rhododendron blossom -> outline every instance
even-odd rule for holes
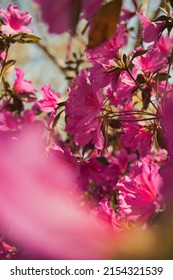
[[[104,139],[101,130],[101,125],[102,123],[99,117],[103,103],[103,94],[101,90],[99,90],[96,92],[93,91],[92,85],[87,82],[83,73],[78,79],[75,86],[71,87],[70,93],[66,105],[67,123],[66,130],[70,133],[74,135],[74,140],[76,145],[83,146],[87,144],[91,141],[97,149],[102,149],[104,144]],[[82,135],[81,133],[82,130]]]
[[[32,29],[31,29],[27,27],[30,23],[32,19],[32,16],[27,12],[22,12],[17,5],[9,5],[7,9],[7,10],[0,8],[0,15],[2,18],[3,23],[1,27],[1,29],[2,33],[6,35],[10,35],[18,33],[32,33]]]
[[[141,56],[134,58],[133,62],[136,68],[137,69],[143,71],[144,73],[153,72],[163,68],[165,63],[167,60],[165,56],[157,50],[151,49],[152,50],[147,50],[149,51],[145,54]]]
[[[19,95],[23,95],[27,98],[35,97],[35,94],[36,90],[33,85],[32,82],[24,79],[24,72],[19,68],[15,68],[16,78],[14,81],[13,88],[15,94]]]
[[[160,10],[156,4],[142,1],[140,6],[137,0],[124,1],[121,11],[122,1],[84,0],[75,1],[67,0],[62,1],[32,0],[40,4],[41,12],[38,5],[30,5],[35,15],[34,25],[40,20],[39,13],[48,25],[48,31],[43,24],[36,29],[41,35],[50,36],[47,31],[57,33],[54,37],[41,39],[28,28],[32,17],[28,12],[24,12],[16,5],[9,5],[7,9],[0,7],[1,22],[0,27],[0,145],[0,259],[104,259],[117,258],[154,259],[171,258],[170,246],[173,242],[171,233],[173,212],[172,186],[173,180],[173,128],[172,124],[173,114],[172,51],[173,1],[164,1]],[[54,71],[49,64],[50,60],[60,69],[60,73],[51,77],[53,85],[49,79],[49,74],[45,77],[39,73],[32,81],[32,73],[27,73],[24,58],[30,58],[34,54],[33,66],[39,72],[39,59],[46,58],[45,70]],[[157,14],[156,18],[148,19],[146,13],[151,14],[150,5],[158,9],[153,12],[153,17]],[[33,43],[33,47],[29,56],[24,45]],[[70,30],[70,41],[67,43],[67,34],[56,35]],[[15,55],[22,51],[22,61]],[[109,34],[113,34],[111,38],[106,40]],[[53,45],[57,38],[58,44]],[[30,81],[24,77],[31,77]],[[68,54],[63,53],[68,49]],[[114,12],[113,6],[117,7]]]
[[[46,112],[49,113],[53,111],[54,111],[57,106],[57,104],[59,100],[60,95],[57,93],[55,93],[53,89],[52,90],[50,85],[43,85],[41,89],[41,93],[42,93],[44,98],[36,102],[42,112]]]
[[[138,167],[140,168],[134,171],[136,172],[129,177],[127,176],[122,177],[117,184],[117,187],[119,191],[118,203],[119,207],[118,211],[121,215],[130,220],[135,221],[139,221],[144,223],[150,218],[157,213],[162,206],[163,201],[162,196],[160,191],[162,184],[162,179],[158,172],[159,169],[157,165],[149,160],[148,158],[144,158],[141,165]]]
[[[142,33],[144,41],[148,43],[151,42],[152,42],[156,43],[160,35],[164,28],[164,23],[160,22],[151,22],[143,13],[139,13],[138,11],[137,16],[138,14],[139,18],[141,21],[143,29],[143,31]]]

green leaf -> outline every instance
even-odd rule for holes
[[[3,68],[1,73],[1,77],[6,73],[10,70],[9,69],[17,62],[14,60],[10,60],[6,62]]]
[[[37,43],[41,38],[33,34],[23,33],[20,34],[22,35],[15,38],[14,39],[16,42],[21,43]]]
[[[61,101],[63,102],[59,102],[57,105],[58,107],[62,107],[66,105],[66,101]]]
[[[151,21],[153,22],[162,21],[166,21],[170,18],[169,17],[165,15],[162,15],[157,18],[153,20]]]
[[[123,61],[125,65],[126,63],[127,58],[126,54],[123,54]]]
[[[150,102],[151,90],[151,88],[150,87],[146,87],[142,92],[142,97],[143,109],[146,110],[147,109]]]
[[[119,129],[121,127],[121,123],[120,120],[116,119],[112,119],[111,121],[110,119],[109,125],[110,127]]]
[[[65,110],[63,110],[59,112],[56,116],[53,121],[52,128],[53,129],[54,129],[61,115],[61,113]]]
[[[157,142],[160,148],[165,149],[167,149],[168,148],[165,142],[165,140],[163,134],[163,130],[160,128],[157,129],[156,138]]]
[[[170,0],[170,4],[173,9],[173,0]]]
[[[146,81],[143,75],[142,74],[138,74],[138,75],[136,80],[138,84],[145,84],[146,82]]]
[[[171,76],[167,74],[169,73],[158,73],[156,77],[159,81],[163,81],[168,80],[166,79],[171,77]]]
[[[101,163],[105,166],[109,166],[110,165],[108,161],[105,157],[97,157],[96,160]]]
[[[148,50],[140,50],[136,52],[135,52],[132,57],[131,61],[136,57],[141,56],[148,52]]]

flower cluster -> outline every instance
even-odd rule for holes
[[[158,216],[167,209],[172,211],[173,128],[172,130],[173,87],[171,81],[173,58],[172,41],[173,16],[170,3],[170,11],[165,10],[165,14],[151,21],[141,11],[137,1],[133,0],[134,10],[123,9],[114,34],[109,40],[91,49],[85,48],[87,67],[75,73],[75,77],[70,80],[65,97],[59,93],[59,89],[54,89],[48,84],[43,84],[38,91],[33,83],[25,78],[26,74],[19,67],[14,67],[15,80],[8,79],[7,70],[16,63],[12,60],[8,60],[8,52],[14,43],[36,43],[39,39],[28,26],[32,17],[28,12],[22,12],[17,5],[9,5],[7,10],[0,8],[1,24],[0,28],[2,47],[0,55],[1,77],[0,108],[0,147],[2,151],[0,163],[0,214],[3,236],[0,240],[0,253],[4,259],[18,256],[18,245],[36,255],[51,258],[97,258],[106,256],[119,233],[125,233],[139,228],[145,230],[154,226],[159,227]],[[128,20],[136,16],[141,26],[141,40],[129,54],[123,50],[128,44],[130,33],[128,29]],[[104,4],[102,0],[83,2],[81,18],[91,19],[90,8],[95,12]],[[58,127],[58,122],[65,114],[64,137]],[[107,248],[101,250],[94,242],[101,244],[105,237],[109,239]],[[13,235],[8,234],[10,223],[15,229]],[[5,233],[10,243],[14,241],[15,247],[5,243]],[[16,213],[16,220],[9,218],[9,213]],[[10,205],[8,210],[3,200]],[[43,5],[47,1],[36,1]],[[78,249],[83,245],[83,253]],[[47,16],[44,8],[43,17]],[[87,223],[90,216],[91,224]],[[87,234],[93,237],[87,239]],[[44,244],[38,245],[38,240]],[[32,232],[28,229],[31,224]],[[78,60],[72,62],[77,65]],[[11,153],[13,160],[9,159]],[[25,223],[25,228],[20,222]],[[71,256],[75,248],[76,252]],[[20,192],[22,197],[19,201]]]

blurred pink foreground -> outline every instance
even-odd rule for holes
[[[0,146],[1,153],[0,162],[0,212],[1,228],[6,235],[21,248],[46,258],[75,259],[98,259],[108,257],[108,253],[110,249],[112,237],[112,233],[109,228],[97,223],[89,214],[86,209],[81,210],[75,204],[69,194],[73,186],[74,178],[74,174],[72,174],[69,166],[50,156],[46,156],[45,147],[42,140],[42,131],[35,129],[25,129],[21,131],[19,136],[8,139],[0,139]],[[106,239],[107,245],[102,246]]]

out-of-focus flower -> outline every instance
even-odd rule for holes
[[[75,4],[73,0],[65,0],[61,1],[51,0],[51,2],[48,0],[35,0],[35,2],[39,4],[41,9],[41,14],[43,21],[44,21],[48,24],[49,32],[51,33],[55,33],[59,34],[72,29],[75,21],[77,24],[78,18],[78,12],[82,12],[82,16],[88,20],[90,19],[100,6],[103,2],[103,0],[87,0],[81,1],[83,5],[80,5],[80,1],[75,1],[76,3]]]
[[[21,128],[22,119],[19,115],[15,115],[11,112],[4,110],[2,110],[4,111],[0,113],[0,131],[15,131]]]
[[[3,34],[8,35],[12,35],[18,33],[32,33],[32,29],[31,29],[27,27],[30,23],[32,19],[32,16],[27,12],[22,12],[17,5],[12,5],[10,4],[6,10],[2,8],[0,8],[0,15],[2,18],[3,23],[1,27],[1,30]]]
[[[18,247],[24,249],[32,255],[41,256],[41,258],[52,259],[103,259],[108,257],[112,246],[113,236],[111,228],[104,229],[102,222],[98,222],[93,218],[89,216],[89,209],[80,209],[75,202],[70,200],[69,193],[73,188],[74,180],[73,175],[66,164],[45,153],[45,146],[42,140],[43,136],[40,130],[38,131],[32,127],[32,133],[27,126],[17,138],[4,142],[2,137],[0,140],[1,156],[0,161],[0,208],[1,230]],[[107,240],[107,246],[103,246],[104,240]]]
[[[4,61],[6,56],[6,52],[4,50],[0,50],[0,60],[3,61]]]

